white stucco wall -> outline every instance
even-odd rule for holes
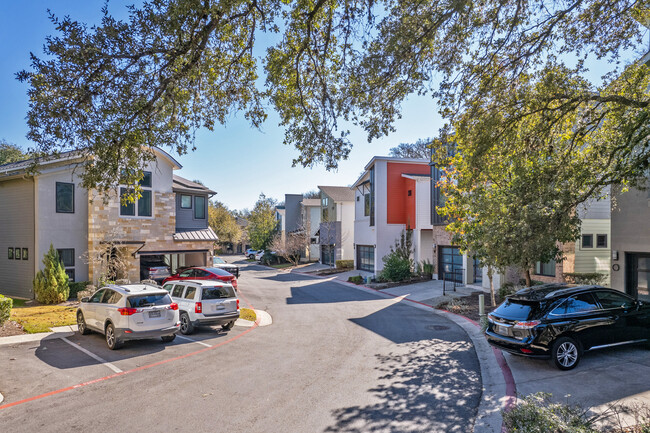
[[[336,259],[343,260],[353,260],[355,255],[354,252],[354,247],[355,240],[354,235],[355,223],[354,225],[355,217],[355,202],[345,201],[347,202],[340,201],[342,202],[336,202],[337,206],[337,220],[341,222],[341,242],[340,255]]]

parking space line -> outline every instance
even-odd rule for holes
[[[122,370],[117,367],[113,364],[105,360],[97,355],[78,345],[72,342],[65,337],[61,337],[61,339],[73,347],[77,349],[101,363],[112,370],[116,373],[122,373]]]
[[[184,336],[178,335],[176,335],[176,338],[179,338],[185,340],[202,345],[208,347],[212,347],[212,346],[206,343],[200,341],[194,340],[190,338]]]

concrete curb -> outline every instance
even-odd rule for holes
[[[30,342],[39,342],[43,340],[60,338],[73,336],[77,329],[76,325],[71,326],[53,327],[51,332],[31,334],[26,334],[4,337],[0,337],[0,346],[18,344]]]
[[[236,326],[246,327],[250,327],[254,326],[257,321],[259,327],[268,326],[272,324],[272,317],[266,312],[262,310],[254,310],[258,319],[254,322],[247,320],[242,319],[238,319],[235,323]]]
[[[477,323],[465,317],[443,310],[439,310],[428,305],[399,296],[394,295],[364,286],[346,282],[339,280],[334,277],[324,277],[302,272],[294,272],[296,273],[318,279],[327,279],[339,284],[379,296],[387,299],[402,298],[409,302],[407,305],[436,314],[450,320],[459,326],[466,332],[473,344],[479,361],[482,381],[482,394],[473,431],[475,433],[502,433],[503,423],[501,410],[510,407],[515,397],[514,382],[508,366],[498,362],[497,355],[484,337]]]

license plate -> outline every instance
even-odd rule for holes
[[[507,329],[508,328],[497,325],[495,325],[495,332],[501,335],[507,336],[508,334]]]
[[[218,311],[226,309],[225,308],[225,306],[220,304],[219,305],[215,305],[214,310],[214,311]]]
[[[147,314],[149,314],[149,318],[157,318],[161,317],[161,311],[159,310],[153,310],[155,311],[151,311]]]

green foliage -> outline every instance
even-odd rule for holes
[[[606,274],[597,272],[589,273],[577,273],[563,273],[564,280],[568,283],[584,285],[601,285],[606,280],[607,276]]]
[[[416,263],[415,272],[418,275],[431,278],[435,270],[435,266],[427,259],[421,261]]]
[[[6,164],[26,159],[26,155],[23,153],[21,148],[2,139],[0,142],[0,165]]]
[[[238,225],[234,214],[222,203],[215,200],[208,203],[208,219],[210,227],[214,230],[218,237],[220,243],[231,243],[233,244],[238,243],[242,236],[242,228]]]
[[[336,260],[335,262],[336,268],[341,269],[352,269],[354,266],[354,260]]]
[[[390,253],[383,257],[384,267],[380,274],[381,278],[388,281],[403,281],[411,277],[413,267],[414,263],[411,257],[412,251],[412,230],[402,230],[400,237],[391,248]]]
[[[504,299],[508,296],[513,294],[519,289],[512,283],[504,283],[499,289],[497,295],[498,293],[499,298],[503,300]]]
[[[350,276],[347,281],[358,285],[363,283],[364,280],[362,276],[358,275],[359,276]]]
[[[44,269],[38,271],[33,281],[34,292],[38,302],[45,304],[50,304],[63,302],[67,300],[69,295],[69,287],[68,283],[69,279],[60,260],[57,252],[51,243],[49,250],[44,256],[43,261]]]
[[[91,284],[90,281],[83,281],[79,282],[70,282],[68,283],[69,287],[69,299],[76,298],[74,299],[79,299],[78,296],[79,292],[84,290],[87,286]]]
[[[5,322],[10,318],[12,306],[13,306],[13,300],[0,294],[0,327],[2,327]]]
[[[587,416],[587,412],[579,407],[570,405],[552,402],[550,393],[536,393],[525,397],[514,409],[503,413],[504,423],[508,432],[545,433],[553,432],[564,433],[598,433],[592,422]]]
[[[267,198],[264,194],[260,194],[259,198],[250,214],[248,218],[249,223],[247,227],[251,246],[255,250],[267,249],[271,243],[278,228],[278,222],[275,217],[275,202],[272,198]]]
[[[453,298],[447,303],[446,308],[449,311],[456,314],[463,314],[469,310],[469,305],[464,299],[460,298]]]

